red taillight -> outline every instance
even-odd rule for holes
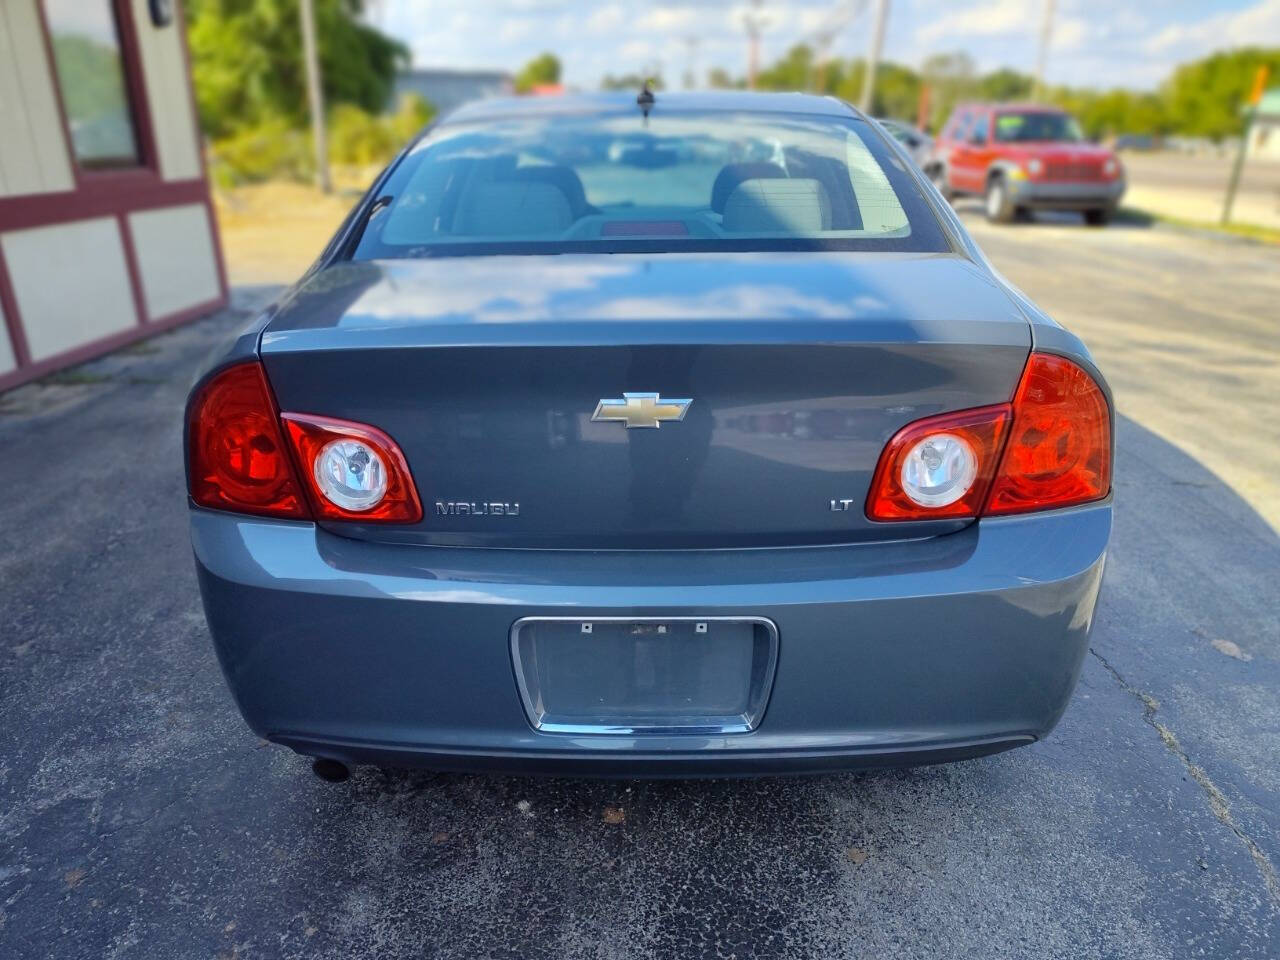
[[[1001,464],[984,513],[1003,514],[1061,507],[1102,499],[1110,492],[1111,472],[1110,416],[1106,397],[1091,376],[1076,364],[1060,356],[1032,353],[1013,402],[1013,423]]]
[[[940,415],[911,423],[898,432],[882,452],[869,492],[866,511],[871,520],[891,521],[964,518],[1057,508],[1103,499],[1110,491],[1111,455],[1109,411],[1106,398],[1093,378],[1077,364],[1056,355],[1032,353],[1011,403]],[[963,484],[963,494],[937,494],[918,482],[923,472],[926,481],[940,477]],[[939,468],[931,475],[928,468],[931,464]],[[955,476],[945,477],[949,465]]]
[[[375,427],[331,418],[278,412],[262,365],[255,361],[229,366],[204,383],[191,404],[188,423],[190,496],[197,505],[207,508],[283,518],[414,523],[422,519],[422,509],[403,453],[391,438]],[[360,484],[373,477],[377,483]]]
[[[310,516],[286,449],[270,392],[260,364],[251,361],[226,368],[203,385],[191,405],[188,426],[190,495],[196,504],[208,508],[304,520]]]
[[[968,517],[977,516],[988,492],[1010,415],[1010,405],[1002,404],[932,417],[909,424],[898,432],[883,451],[875,472],[867,504],[867,515],[874,520],[886,521]],[[957,442],[971,459],[968,469],[957,479],[964,487],[952,492],[959,495],[942,505],[928,505],[920,501],[948,499],[923,495],[908,482],[909,459],[921,444],[933,438],[952,445]]]
[[[285,412],[282,418],[297,459],[300,474],[304,477],[310,502],[317,518],[369,522],[415,523],[422,519],[422,509],[405,457],[396,442],[376,427],[332,418]]]

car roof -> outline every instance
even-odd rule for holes
[[[656,91],[652,114],[679,112],[758,112],[842,116],[861,116],[850,105],[834,97],[799,93],[715,90],[717,91],[675,92]],[[465,105],[447,116],[442,123],[472,122],[511,116],[600,115],[638,109],[636,102],[637,91],[490,98]]]

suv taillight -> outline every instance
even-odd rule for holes
[[[1110,414],[1105,396],[1093,378],[1077,364],[1055,355],[1032,352],[1011,403],[950,413],[914,422],[901,429],[883,450],[868,496],[866,512],[871,520],[890,521],[977,517],[1058,508],[1102,499],[1110,492],[1111,464]]]
[[[393,440],[375,427],[326,417],[278,412],[262,364],[252,360],[225,368],[202,385],[190,404],[188,426],[189,488],[192,501],[206,508],[282,518],[412,523],[422,519],[422,509],[405,458]]]

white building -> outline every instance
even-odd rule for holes
[[[219,308],[226,302],[227,288],[204,169],[179,0],[0,0],[0,390]]]
[[[1267,159],[1280,162],[1280,87],[1264,94],[1257,107],[1249,132],[1247,154],[1250,159]]]

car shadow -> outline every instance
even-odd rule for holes
[[[1025,212],[1007,224],[989,224],[994,228],[1024,227],[1040,225],[1051,225],[1061,227],[1078,227],[1084,230],[1099,230],[1086,224],[1082,214],[1074,211],[1035,210]],[[1160,221],[1146,212],[1121,206],[1105,229],[1151,229]],[[957,213],[969,224],[976,220],[987,223],[982,199],[966,197],[953,200],[952,204]]]

